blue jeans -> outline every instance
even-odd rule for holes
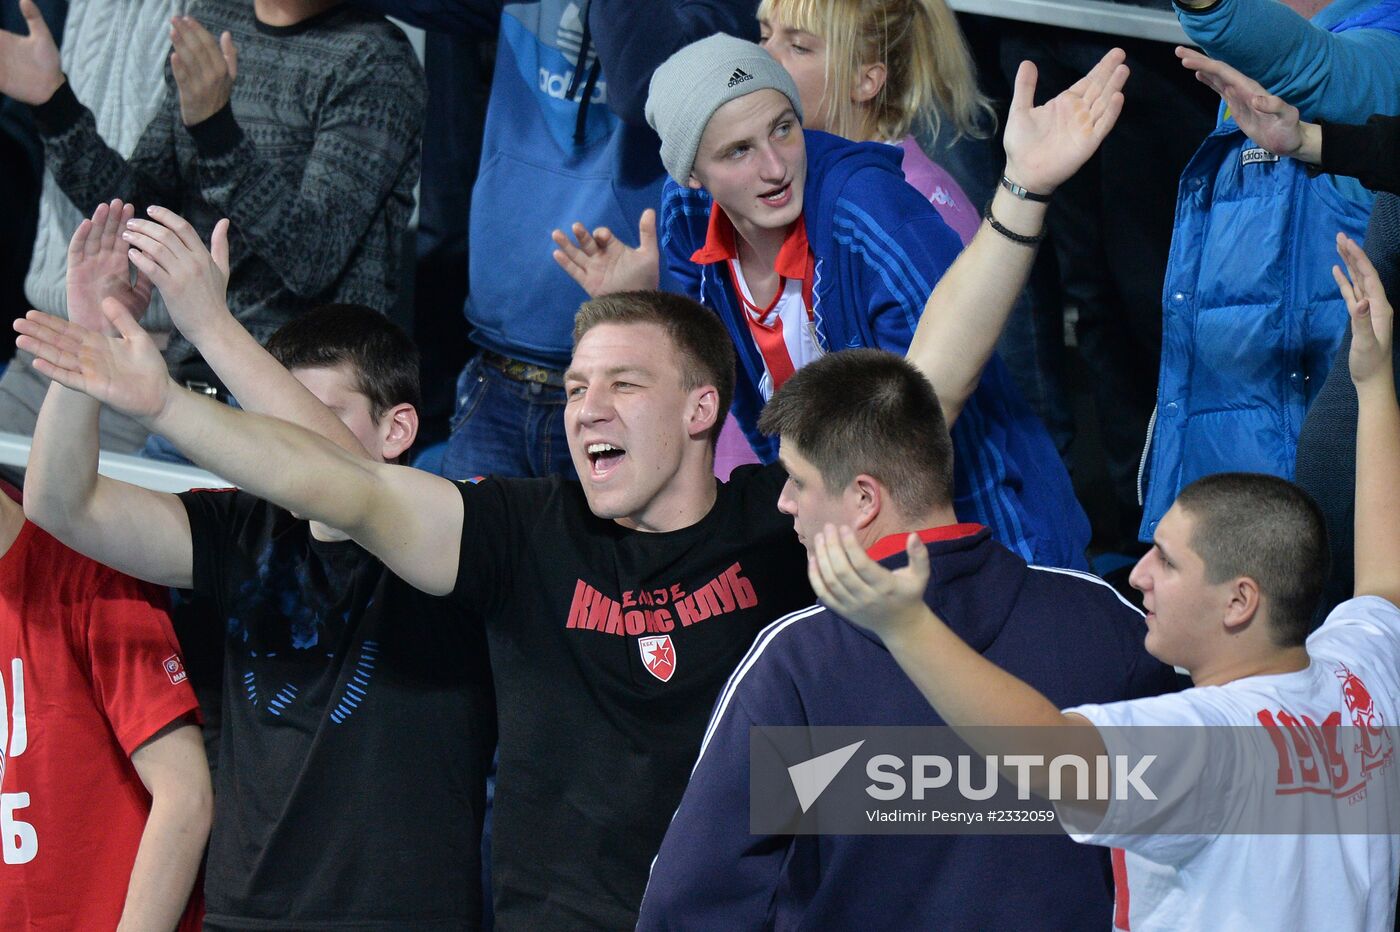
[[[478,355],[466,364],[458,380],[456,408],[442,465],[442,475],[452,480],[491,475],[506,477],[545,477],[556,474],[575,476],[564,430],[564,389],[510,378]]]

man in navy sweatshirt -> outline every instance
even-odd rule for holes
[[[944,724],[877,638],[819,605],[786,616],[761,633],[720,694],[692,778],[657,856],[642,906],[639,929],[805,927],[817,916],[824,928],[995,928],[1082,929],[1104,924],[1112,909],[1113,888],[1106,850],[1081,847],[1060,836],[856,835],[760,836],[749,832],[750,729],[754,726],[935,726]],[[874,560],[902,559],[907,535],[916,531],[927,546],[932,573],[925,600],[974,648],[1064,705],[1160,694],[1175,687],[1173,672],[1145,652],[1143,617],[1104,582],[1087,574],[1032,566],[992,539],[986,527],[958,522],[952,506],[952,444],[932,385],[906,361],[878,350],[854,350],[825,356],[795,374],[765,408],[759,427],[780,441],[780,460],[789,475],[778,508],[793,517],[799,538],[808,548],[825,525],[849,526]]]

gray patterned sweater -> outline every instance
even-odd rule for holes
[[[176,87],[167,63],[165,99],[129,157],[124,159],[99,136],[94,118],[67,86],[35,111],[49,169],[69,198],[85,213],[112,197],[175,208],[207,239],[219,217],[231,218],[229,305],[234,314],[260,341],[294,315],[322,302],[358,302],[386,312],[394,303],[417,176],[425,97],[421,67],[404,33],[381,17],[341,5],[290,27],[271,27],[255,20],[250,0],[196,0],[188,11],[215,35],[230,30],[238,49],[238,73],[227,108],[189,129],[181,121]],[[192,346],[176,336],[165,353],[173,368],[198,356]]]

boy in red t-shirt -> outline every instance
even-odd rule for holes
[[[197,721],[198,711],[165,610],[163,592],[80,556],[28,521],[8,488],[0,488],[0,927],[63,931],[119,928],[198,928],[199,909],[190,896],[210,824],[212,801],[209,773]]]

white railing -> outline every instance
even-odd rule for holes
[[[1177,44],[1186,44],[1188,40],[1174,14],[1170,11],[1095,0],[948,0],[955,11]]]
[[[161,492],[180,492],[195,488],[224,488],[231,484],[210,473],[193,466],[172,464],[124,454],[102,452],[99,457],[99,472],[106,476]],[[27,464],[31,440],[26,436],[0,432],[0,465],[23,468]]]

